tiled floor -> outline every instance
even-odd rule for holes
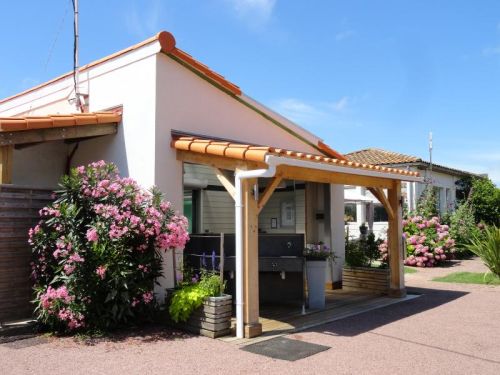
[[[368,311],[415,298],[418,295],[409,295],[404,298],[392,298],[384,296],[351,292],[347,292],[342,290],[335,290],[333,291],[327,291],[326,300],[326,308],[323,310],[307,310],[304,315],[300,306],[295,307],[287,306],[261,306],[260,322],[262,323],[263,331],[263,335],[252,339],[238,339],[233,336],[228,336],[220,338],[222,341],[234,343],[238,345],[244,345],[265,340],[286,334],[299,331]]]

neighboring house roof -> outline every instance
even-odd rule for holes
[[[374,164],[376,165],[393,164],[410,163],[423,160],[417,157],[394,152],[380,149],[376,148],[370,148],[345,154],[349,161],[350,160],[356,162]]]
[[[283,123],[273,111],[260,105],[244,95],[238,86],[200,62],[184,51],[176,47],[176,42],[174,37],[170,32],[162,31],[156,35],[144,41],[103,58],[90,63],[79,68],[79,73],[84,72],[96,66],[140,48],[156,42],[160,44],[161,52],[167,55],[185,67],[225,92],[249,108],[258,113],[277,126],[292,134],[303,142],[307,144],[328,156],[340,159],[346,159],[342,154],[332,149],[321,141],[318,137],[288,120],[296,129]],[[16,98],[70,77],[72,76],[73,72],[69,72],[56,78],[9,97],[0,100],[0,105]],[[299,134],[301,132],[307,134],[306,136]]]
[[[58,115],[38,116],[16,117],[0,117],[0,132],[15,132],[27,130],[45,129],[63,127],[89,125],[107,124],[112,123],[117,123],[121,121],[122,115],[119,113],[109,111],[111,112],[104,112],[82,113]]]
[[[322,163],[333,164],[344,167],[348,167],[365,170],[370,170],[382,173],[388,173],[414,177],[418,177],[420,173],[406,170],[365,164],[322,156],[267,146],[254,146],[246,144],[233,143],[210,139],[202,139],[191,137],[174,138],[171,146],[178,150],[189,151],[202,154],[206,154],[256,162],[265,162],[266,156],[270,155],[305,160],[313,162]]]
[[[376,148],[370,148],[348,153],[344,155],[349,161],[378,165],[395,165],[400,166],[409,165],[420,166],[426,168],[430,166],[430,162],[424,160],[418,157]],[[439,170],[446,173],[462,176],[470,175],[474,175],[476,174],[465,171],[433,163],[432,165],[435,170]]]

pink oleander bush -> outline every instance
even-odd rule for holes
[[[161,252],[176,248],[183,248],[188,239],[186,218],[174,212],[169,202],[163,201],[158,190],[144,191],[133,179],[120,177],[115,165],[102,161],[73,169],[69,175],[62,178],[60,183],[61,189],[54,193],[55,202],[40,210],[41,221],[29,231],[29,240],[34,257],[32,264],[32,277],[34,281],[36,313],[38,321],[54,331],[73,331],[79,329],[95,329],[106,330],[151,316],[156,307],[153,291],[155,279],[161,275]]]
[[[407,253],[407,257],[404,263],[409,266],[426,267],[431,267],[438,266],[446,260],[451,258],[455,251],[455,241],[451,238],[448,225],[441,224],[439,217],[434,217],[427,219],[417,215],[402,221],[403,229],[403,235],[406,241]],[[388,251],[387,240],[379,245],[379,249],[383,263],[388,261]]]

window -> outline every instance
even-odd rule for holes
[[[183,203],[184,215],[188,220],[188,232],[191,233],[196,232],[197,228],[198,210],[199,194],[199,190],[184,190],[184,199]]]
[[[344,221],[347,222],[355,222],[357,221],[357,217],[356,212],[357,212],[355,203],[347,203],[345,204]]]
[[[380,204],[374,204],[374,222],[387,222],[388,220],[388,216],[386,211],[384,207]]]

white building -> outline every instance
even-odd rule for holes
[[[327,282],[332,283],[341,280],[344,249],[344,184],[368,186],[383,194],[381,188],[387,188],[386,206],[392,214],[391,255],[391,292],[399,297],[405,294],[401,249],[399,193],[402,181],[420,181],[419,174],[392,168],[368,166],[346,161],[344,156],[325,145],[320,138],[247,96],[236,85],[210,69],[177,47],[174,37],[169,32],[162,32],[148,40],[80,68],[78,92],[83,103],[75,110],[75,88],[73,71],[0,101],[0,183],[53,188],[69,166],[77,166],[101,159],[115,163],[123,175],[132,177],[145,187],[156,185],[179,210],[190,210],[194,232],[234,232],[236,239],[237,287],[236,296],[238,332],[241,336],[244,318],[246,336],[259,335],[259,304],[257,233],[259,229],[271,233],[304,233],[307,242],[324,241],[335,249],[339,261],[327,273]],[[164,256],[164,277],[156,291],[157,298],[162,299],[166,288],[173,286],[172,255]]]
[[[456,207],[456,182],[464,177],[478,175],[433,163],[431,168],[431,163],[418,157],[375,148],[369,148],[344,154],[350,160],[356,162],[403,169],[416,172],[425,178],[423,182],[406,182],[402,184],[402,195],[405,200],[406,208],[410,211],[415,210],[419,199],[428,184],[432,182],[437,194],[439,212],[442,213],[454,211]],[[387,215],[382,205],[372,193],[363,187],[345,186],[346,217],[349,216],[348,225],[350,235],[354,237],[359,236],[359,226],[365,223],[374,233],[378,237],[385,238],[387,227]]]

